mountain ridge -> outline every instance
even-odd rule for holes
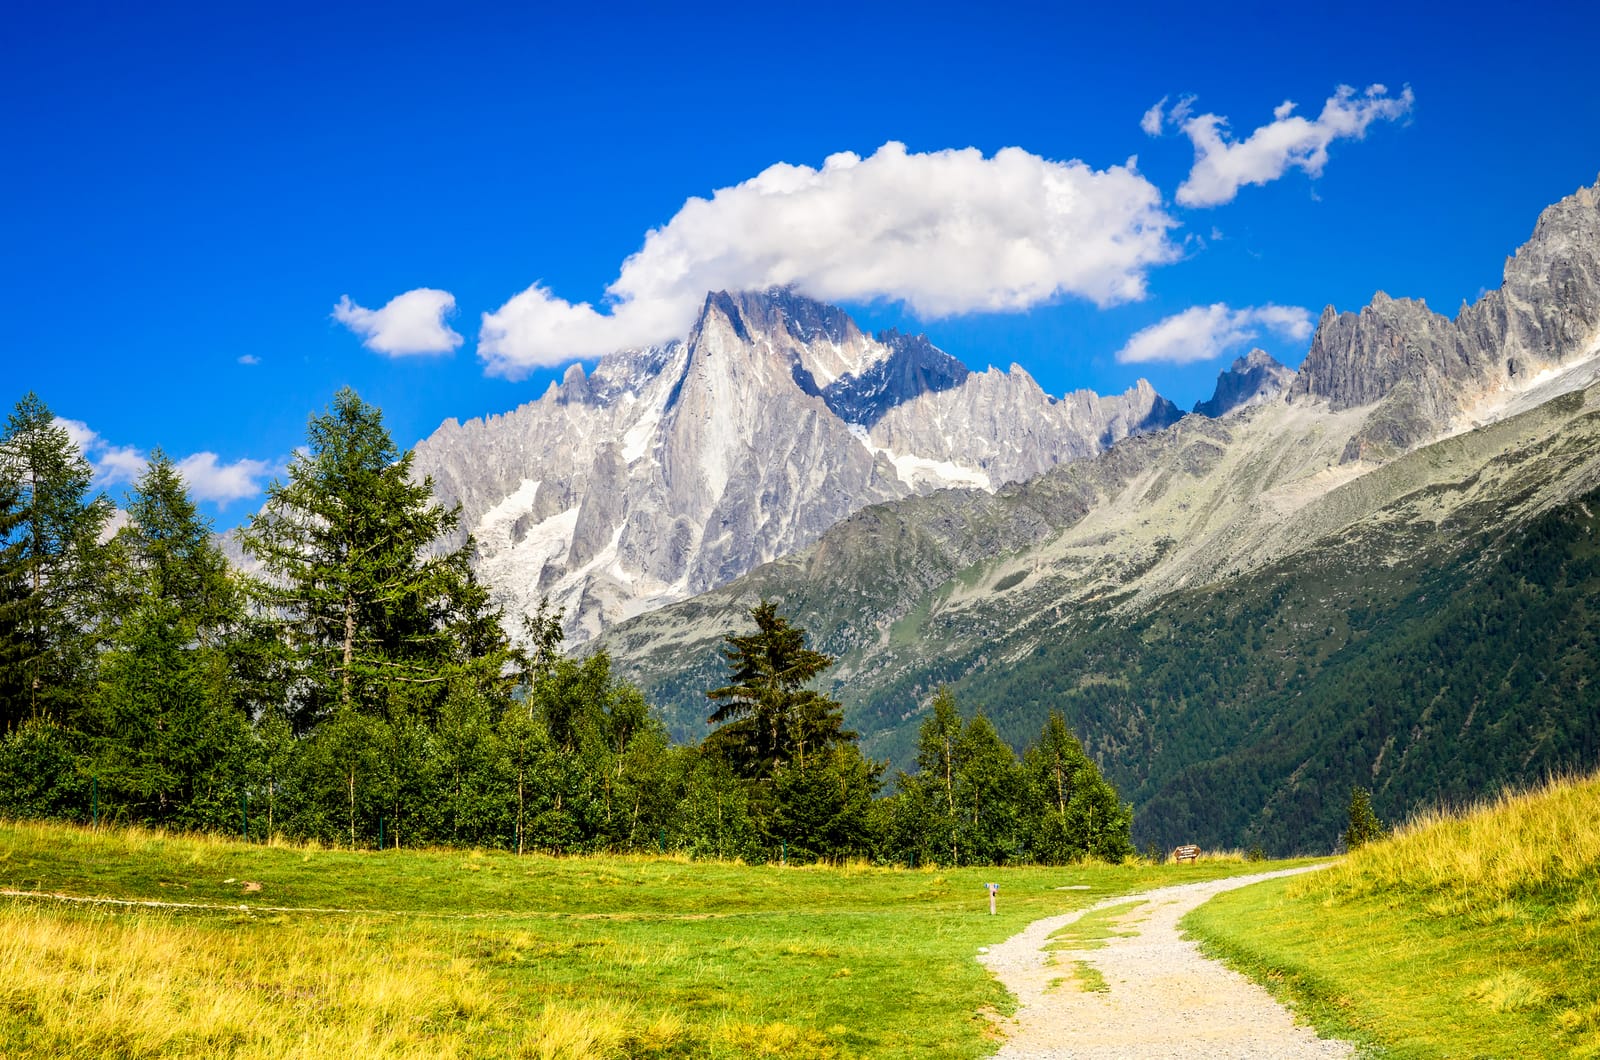
[[[839,520],[867,504],[953,487],[992,490],[1059,463],[1092,455],[1130,433],[1159,428],[1179,418],[1178,410],[1142,381],[1124,395],[1048,395],[1024,372],[973,371],[925,339],[890,330],[868,337],[844,311],[779,288],[760,292],[710,292],[694,326],[684,340],[607,355],[588,373],[575,364],[537,400],[499,416],[445,424],[416,447],[416,473],[430,476],[443,503],[462,505],[460,538],[476,537],[480,575],[506,609],[510,626],[547,596],[566,613],[568,641],[579,644],[621,619],[724,583],[761,563],[809,544]]]
[[[1505,322],[1472,340],[1480,354],[1440,359],[1439,350],[1466,350],[1465,331],[1419,304],[1381,297],[1357,315],[1328,312],[1313,344],[1319,357],[1276,395],[1213,420],[1192,415],[1163,430],[1130,436],[1109,450],[981,496],[947,491],[873,505],[845,519],[811,545],[701,596],[614,627],[600,642],[686,737],[702,731],[696,694],[716,665],[715,645],[762,596],[778,601],[821,649],[841,658],[826,689],[843,700],[868,749],[901,761],[927,696],[942,681],[1040,705],[1011,674],[1032,657],[1061,658],[1086,631],[1152,629],[1145,620],[1195,593],[1207,598],[1254,578],[1290,579],[1300,561],[1368,571],[1381,586],[1383,564],[1410,564],[1431,527],[1503,523],[1508,533],[1573,503],[1600,482],[1600,449],[1588,410],[1600,397],[1600,358],[1589,322],[1600,296],[1600,215],[1594,189],[1583,189],[1543,213],[1533,238],[1507,264],[1507,289],[1481,298],[1465,323]],[[1147,800],[1156,796],[1121,757],[1137,746],[1111,736],[1145,714],[1077,715],[1105,767]],[[1357,370],[1382,353],[1394,358],[1375,383]],[[1338,541],[1364,551],[1361,564],[1338,563]],[[1545,262],[1561,282],[1537,283],[1532,262]],[[1084,664],[1083,681],[1123,680]],[[1015,733],[1039,726],[1032,715],[1014,719]],[[1107,633],[1106,650],[1139,653]],[[1404,532],[1387,530],[1395,515],[1407,512]],[[1028,673],[1033,685],[1050,686],[1049,672]]]

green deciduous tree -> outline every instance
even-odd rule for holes
[[[1120,802],[1114,789],[1107,783],[1059,712],[1051,710],[1037,742],[1024,754],[1023,769],[1027,784],[1026,825],[1030,858],[1041,863],[1060,864],[1092,857],[1111,862],[1121,862],[1134,851],[1131,839],[1131,810]]]

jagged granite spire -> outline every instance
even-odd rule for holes
[[[869,504],[948,487],[992,489],[1103,449],[1119,438],[1176,421],[1179,412],[1143,382],[1122,396],[1048,395],[1021,369],[975,373],[921,336],[867,335],[841,310],[779,288],[758,292],[711,292],[689,334],[681,341],[606,355],[588,374],[576,364],[542,398],[503,415],[444,425],[416,447],[416,472],[432,476],[442,500],[462,505],[461,532],[477,539],[479,573],[506,606],[511,628],[546,595],[566,610],[569,638],[579,643],[618,619],[716,586],[814,540],[837,521]]]
[[[1219,418],[1236,409],[1264,403],[1278,397],[1294,380],[1296,373],[1279,362],[1266,351],[1256,348],[1243,357],[1236,359],[1228,370],[1220,373],[1212,398],[1196,403],[1193,412],[1213,418]]]
[[[1506,261],[1502,286],[1461,309],[1454,321],[1433,311],[1420,300],[1394,299],[1380,291],[1358,314],[1325,308],[1309,350],[1290,391],[1291,400],[1318,399],[1339,410],[1376,404],[1366,428],[1351,439],[1345,458],[1381,457],[1406,450],[1453,427],[1481,400],[1549,370],[1595,355],[1600,334],[1600,186],[1599,182],[1559,201],[1542,212],[1530,240]]]

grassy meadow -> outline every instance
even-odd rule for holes
[[[1391,838],[1360,848],[1335,868],[1303,877],[1269,882],[1220,896],[1189,915],[1184,924],[1215,953],[1289,999],[1323,1031],[1365,1043],[1372,1055],[1395,1057],[1600,1057],[1600,780],[1600,775],[1508,794],[1463,813],[1432,813],[1413,821]]]
[[[758,1057],[980,1057],[997,1047],[985,1012],[1007,1010],[1009,998],[973,959],[978,948],[1012,934],[1031,920],[1144,888],[1258,870],[1266,866],[1222,859],[1194,864],[935,870],[842,866],[784,867],[632,857],[553,857],[442,850],[358,852],[46,824],[0,822],[0,886],[14,891],[188,904],[180,908],[71,903],[45,897],[0,898],[0,1056],[281,1056]],[[1000,882],[999,916],[988,916],[985,881]]]

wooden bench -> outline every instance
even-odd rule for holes
[[[1190,844],[1178,846],[1173,850],[1172,855],[1175,862],[1193,862],[1197,859],[1201,851],[1197,845]]]

